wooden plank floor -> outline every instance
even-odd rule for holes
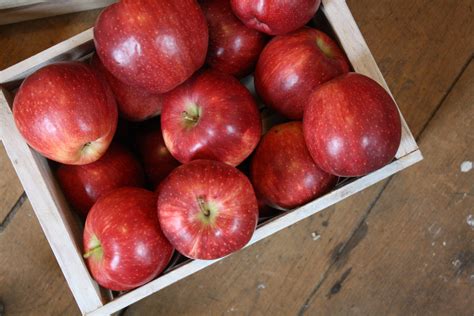
[[[126,315],[216,315],[229,313],[257,315],[384,314],[409,314],[474,315],[474,278],[474,213],[473,202],[474,171],[461,172],[461,163],[474,160],[473,140],[474,118],[474,17],[472,0],[449,1],[445,0],[347,0],[411,128],[419,140],[426,159],[423,163],[404,172],[312,217],[138,303],[126,311]],[[41,314],[66,315],[78,313],[71,295],[34,217],[30,207],[4,153],[0,151],[1,164],[0,193],[0,300],[7,315]],[[13,64],[91,26],[98,12],[83,13],[0,27],[0,69]],[[314,241],[313,232],[321,237]]]

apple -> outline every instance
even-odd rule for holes
[[[155,193],[139,188],[129,188],[125,187],[113,191],[101,197],[93,206],[86,220],[83,239],[86,263],[94,279],[103,287],[116,291],[126,291],[142,285],[150,281],[165,269],[173,254],[173,248],[161,230],[156,212],[156,205],[157,197]]]
[[[102,74],[112,90],[116,98],[119,114],[124,118],[131,121],[142,121],[160,114],[162,105],[162,94],[153,94],[148,92],[142,88],[135,87],[122,82],[113,76],[104,66],[96,54],[94,54],[91,60],[91,65]]]
[[[208,46],[208,30],[206,20],[196,0],[162,0],[158,1],[148,0],[123,0],[115,4],[112,4],[101,13],[96,22],[94,29],[94,40],[98,55],[106,68],[116,77],[126,84],[143,88],[151,93],[163,93],[171,90],[186,80],[204,64]]]
[[[77,62],[61,62],[46,66],[35,72],[24,80],[15,97],[13,107],[13,114],[16,125],[19,131],[29,145],[44,156],[50,159],[61,163],[79,165],[91,163],[100,158],[106,151],[114,135],[117,124],[117,107],[112,92],[106,83],[90,66]]]
[[[314,163],[306,147],[303,132],[302,122],[295,121],[278,125],[274,127],[264,135],[253,157],[251,167],[251,178],[255,189],[269,205],[283,210],[295,208],[315,199],[334,187],[338,178],[322,170]]]
[[[246,76],[253,72],[258,58],[266,43],[267,38],[264,34],[257,31],[246,26],[233,14],[232,9],[228,0],[205,0],[201,2],[201,6],[208,22],[209,32],[209,46],[207,58],[207,63],[210,67],[237,77],[241,78]]]
[[[272,0],[231,0],[232,9],[237,16],[249,27],[271,35],[279,35],[288,33],[296,30],[308,23],[317,11],[321,3],[321,0],[280,0],[276,1]]]
[[[321,86],[312,94],[304,115],[304,136],[310,154],[319,167],[332,174],[344,177],[353,177],[365,175],[384,166],[393,159],[400,144],[401,136],[401,123],[397,106],[387,91],[375,81],[361,74],[349,73],[333,80]]]
[[[275,37],[263,50],[258,61],[255,73],[255,89],[266,105],[274,109],[290,119],[301,120],[303,116],[305,105],[310,95],[317,86],[331,79],[349,71],[349,64],[344,53],[332,39],[324,33],[314,29],[305,27],[293,33]]]
[[[135,141],[141,161],[144,167],[145,173],[155,188],[167,177],[170,172],[180,165],[180,164],[171,154],[165,145],[161,130],[160,120],[153,119],[146,122],[141,126],[138,129],[135,134]]]
[[[190,258],[210,260],[223,257],[244,247],[249,241],[255,230],[258,218],[258,209],[257,200],[251,184],[247,177],[237,169],[221,162],[206,160],[196,160],[175,169],[166,179],[161,187],[158,202],[158,217],[164,234],[175,248],[182,254]]]
[[[98,160],[93,163],[85,165],[60,165],[56,172],[57,178],[62,189],[72,208],[85,217],[90,209],[100,196],[118,188],[127,186],[140,187],[144,186],[144,174],[141,166],[131,152],[121,145],[117,143],[112,143],[106,153]]]
[[[161,118],[161,123],[163,135],[166,146],[174,157],[182,163],[197,159],[207,159],[221,161],[233,166],[240,164],[254,150],[261,136],[261,122],[259,112],[255,101],[247,89],[232,76],[212,70],[208,70],[194,76],[188,81],[165,96]]]

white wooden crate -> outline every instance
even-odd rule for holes
[[[80,226],[71,212],[46,160],[27,145],[19,133],[14,123],[11,110],[12,102],[12,92],[25,77],[44,65],[61,60],[78,60],[88,55],[94,50],[92,29],[89,29],[28,59],[0,72],[0,135],[8,154],[28,196],[40,223],[79,307],[84,315],[107,315],[115,312],[221,260],[206,261],[196,260],[188,262],[179,266],[141,287],[114,298],[109,291],[100,288],[91,277],[82,258],[82,234]],[[351,181],[320,198],[303,206],[279,216],[259,226],[247,247],[360,191],[424,159],[405,121],[402,116],[402,140],[394,162],[368,175]],[[376,63],[344,0],[323,0],[323,12],[346,53],[355,71],[373,78],[388,90],[386,83],[378,68]]]

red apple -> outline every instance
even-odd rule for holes
[[[333,80],[319,87],[311,97],[304,115],[304,135],[310,153],[315,162],[324,170],[335,175],[346,177],[362,176],[382,167],[391,161],[394,157],[400,144],[401,136],[401,124],[398,109],[392,98],[385,89],[372,79],[356,73],[349,73]]]
[[[28,144],[45,157],[62,163],[79,165],[93,162],[100,158],[106,151],[114,135],[117,124],[117,108],[112,92],[106,83],[90,66],[77,62],[64,62],[49,65],[37,71],[24,80],[14,100],[13,113],[16,125]]]
[[[315,14],[320,6],[321,0],[280,0],[276,1],[272,0],[230,0],[234,13],[249,27],[271,35],[276,35],[285,34],[294,31],[308,23]]]
[[[103,75],[111,88],[116,98],[119,114],[124,118],[131,121],[142,121],[160,114],[162,106],[162,94],[153,94],[148,92],[142,88],[135,87],[122,82],[113,76],[104,66],[96,54],[94,54],[91,60],[91,65]]]
[[[310,95],[317,86],[337,76],[349,71],[349,64],[343,52],[334,41],[325,34],[317,30],[309,28],[303,28],[291,34],[275,37],[264,49],[257,64],[255,75],[255,87],[257,92],[267,106],[271,107],[291,119],[302,119],[305,106]]]
[[[147,122],[136,131],[135,140],[140,157],[144,167],[145,173],[150,181],[152,182],[155,188],[167,177],[170,172],[180,165],[180,164],[171,154],[165,145],[161,130],[161,126],[159,120],[154,119]]]
[[[273,127],[262,139],[253,157],[251,168],[252,183],[256,189],[267,203],[280,209],[291,209],[304,204],[322,195],[334,187],[337,181],[336,177],[321,170],[313,161],[306,147],[301,122],[290,122]]]
[[[114,142],[100,159],[95,162],[90,164],[77,166],[71,165],[61,165],[56,172],[58,180],[67,199],[73,208],[85,217],[90,209],[100,196],[118,188],[128,186],[139,187],[144,186],[144,174],[141,166],[134,156],[124,147]]]
[[[165,235],[174,247],[182,254],[190,258],[208,260],[223,257],[240,249],[248,243],[256,227],[258,216],[258,207],[256,198],[251,184],[245,175],[235,168],[220,162],[207,160],[197,160],[176,168],[164,182],[160,190],[158,202],[158,215],[161,226]]]
[[[140,188],[120,188],[103,196],[95,203],[88,216],[86,221],[83,238],[86,262],[93,277],[102,287],[117,291],[126,291],[145,284],[162,272],[170,261],[173,253],[173,248],[164,235],[160,227],[156,211],[156,194]]]
[[[203,0],[201,6],[208,21],[209,31],[209,46],[207,58],[207,63],[213,68],[218,70],[240,78],[250,74],[253,71],[258,58],[266,43],[266,36],[258,31],[246,27],[233,13],[230,4],[228,0]]]
[[[235,166],[241,163],[254,150],[261,136],[261,122],[259,112],[255,101],[247,89],[231,76],[220,72],[209,70],[193,77],[184,84],[165,96],[161,119],[164,140],[167,147],[175,158],[183,163],[198,159],[208,159],[220,161]]]
[[[163,93],[169,91],[187,79],[204,64],[208,45],[208,30],[206,20],[196,0],[162,0],[158,1],[148,0],[123,0],[106,8],[99,17],[94,28],[94,40],[98,55],[108,70],[117,78],[127,84],[143,88],[152,93]]]

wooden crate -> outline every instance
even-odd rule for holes
[[[30,20],[76,12],[96,9],[101,8],[116,2],[116,0],[57,0],[53,1],[39,0],[0,0],[0,25],[10,24]]]
[[[0,134],[7,152],[22,183],[69,286],[82,313],[86,315],[106,315],[111,314],[221,260],[204,261],[198,260],[190,261],[174,268],[145,285],[114,298],[109,291],[100,288],[91,277],[82,258],[82,234],[80,225],[72,215],[46,160],[27,145],[19,133],[14,123],[11,110],[12,100],[12,93],[18,86],[22,79],[44,65],[61,60],[79,60],[87,57],[94,50],[92,29],[89,29],[26,60],[0,72],[0,83],[3,87],[0,93]],[[264,223],[258,227],[247,247],[364,189],[410,166],[423,159],[416,143],[402,116],[402,140],[394,162],[366,176],[352,180],[316,200]],[[346,53],[355,71],[366,75],[377,81],[388,90],[386,83],[377,66],[344,0],[323,0],[323,12]]]

